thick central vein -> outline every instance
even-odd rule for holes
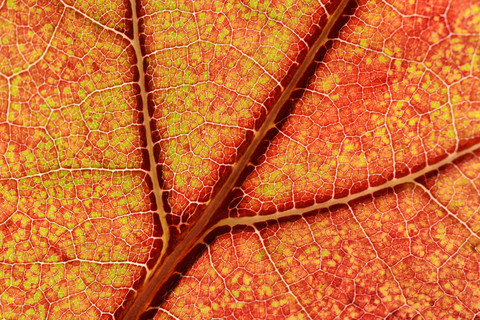
[[[269,131],[276,126],[275,120],[285,104],[291,97],[293,93],[297,88],[302,78],[312,64],[319,49],[329,40],[328,35],[345,10],[349,0],[342,0],[332,15],[328,17],[328,21],[320,34],[297,69],[291,80],[277,100],[260,128],[256,131],[252,140],[245,152],[234,165],[231,173],[219,191],[210,202],[196,223],[188,232],[180,243],[170,244],[175,246],[171,253],[160,257],[153,269],[148,273],[144,283],[124,314],[122,319],[135,319],[151,305],[152,301],[166,283],[177,271],[178,265],[190,254],[194,247],[203,241],[213,216],[221,207],[246,168],[255,152]],[[148,136],[149,132],[149,120],[144,79],[141,79],[142,95],[144,106],[145,122]],[[138,38],[138,19],[134,9],[134,34],[136,43]],[[154,181],[155,194],[158,195],[156,188],[160,188],[157,177],[152,171],[152,177]],[[141,77],[143,73],[143,62],[137,61]],[[136,50],[137,57],[142,54],[138,43]],[[155,164],[153,154],[149,152],[150,162]],[[147,138],[150,152],[151,143],[151,136]],[[161,197],[156,197],[160,209],[161,202]],[[165,228],[165,221],[161,219],[163,228]]]

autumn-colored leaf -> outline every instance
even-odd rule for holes
[[[480,209],[480,2],[476,0],[394,0],[195,1],[5,0],[0,3],[0,317],[6,319],[166,319],[210,319],[214,318],[271,319],[475,318],[480,311],[479,253]]]

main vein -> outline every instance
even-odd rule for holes
[[[122,317],[124,319],[137,319],[139,315],[150,307],[152,301],[172,275],[177,274],[177,268],[180,262],[191,253],[195,246],[202,242],[207,233],[213,216],[221,207],[246,168],[255,152],[262,142],[269,131],[276,126],[275,120],[282,109],[297,88],[302,78],[312,64],[319,49],[329,40],[328,35],[345,10],[349,0],[342,0],[332,15],[328,17],[328,21],[320,34],[293,75],[291,80],[280,95],[264,122],[255,134],[249,146],[235,164],[230,175],[226,180],[219,191],[209,203],[202,215],[181,242],[176,244],[174,249],[170,254],[160,257],[157,263],[147,275],[144,283]],[[150,131],[148,109],[146,98],[145,79],[141,79],[142,95],[144,106],[144,120],[147,130],[147,136]],[[138,20],[132,3],[133,13],[135,43],[138,39]],[[153,154],[150,148],[154,146],[151,137],[147,138],[151,165],[155,163]],[[155,195],[159,195],[156,190],[161,191],[157,177],[153,172]],[[143,73],[143,63],[137,61],[141,77]],[[141,52],[139,43],[135,45],[137,57]],[[157,197],[157,206],[161,209],[161,197]],[[166,225],[166,220],[161,220],[164,229]],[[166,219],[163,214],[160,219]],[[162,253],[165,249],[165,244]]]

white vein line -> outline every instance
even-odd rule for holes
[[[61,14],[56,27],[55,28],[50,38],[48,43],[45,48],[45,49],[40,57],[39,57],[26,68],[17,72],[13,72],[10,76],[5,76],[8,80],[24,72],[26,72],[30,70],[30,68],[34,66],[41,61],[52,46],[51,45],[60,26],[65,14],[66,10],[66,8],[64,8]]]
[[[426,61],[429,56],[432,49],[433,45],[429,45],[429,50],[425,53],[425,57],[420,61],[403,57],[391,56],[380,50],[364,46],[338,38],[334,40],[350,46],[360,47],[368,52],[371,52],[379,54],[392,61],[398,60],[412,64],[416,64],[424,68],[425,72],[423,72],[421,82],[426,72],[430,72],[434,77],[446,87],[451,87],[469,78],[469,77],[478,78],[472,75],[470,75],[454,81],[449,84],[442,77],[439,73],[435,71],[430,67],[426,66]],[[464,37],[478,37],[480,33],[468,34],[457,34],[453,33],[448,37],[443,38],[437,42],[439,43],[448,40],[453,36]],[[417,87],[415,91],[416,92],[423,89]],[[341,59],[335,59],[335,61],[341,61]],[[473,54],[472,57],[476,57]],[[474,68],[470,69],[473,70]],[[473,58],[472,61],[473,64]]]
[[[463,221],[458,217],[449,209],[444,205],[433,195],[429,189],[428,189],[422,184],[418,182],[414,181],[413,183],[417,186],[418,186],[426,193],[427,193],[432,200],[449,215],[451,216],[461,224],[470,232],[471,236],[472,236],[480,240],[480,237]]]
[[[99,89],[92,90],[92,91],[85,95],[85,97],[79,101],[63,105],[61,105],[58,109],[57,107],[54,111],[65,109],[69,107],[76,106],[80,106],[84,103],[90,98],[98,94],[100,95],[101,93],[106,92],[114,91],[116,89],[123,89],[128,86],[137,84],[137,82],[125,82],[120,84],[107,87]],[[81,88],[85,90],[85,87]]]
[[[211,84],[212,85],[225,89],[234,94],[237,95],[236,99],[239,97],[245,98],[259,104],[263,104],[265,102],[257,100],[246,94],[243,94],[237,91],[233,88],[230,88],[220,83],[210,80],[201,80],[203,81],[198,81],[194,83],[184,83],[167,87],[163,87],[157,88],[151,91],[152,92],[154,93],[159,91],[162,92],[167,92],[179,89],[184,89],[195,88],[198,86]]]
[[[391,99],[384,116],[384,126],[387,132],[389,140],[391,143],[389,144],[391,148],[392,156],[391,155],[392,161],[392,167],[395,168],[397,167],[396,158],[396,154],[394,145],[391,131],[389,127],[389,120],[388,115],[394,107],[392,106],[394,105],[393,96],[391,89],[391,85],[387,85],[389,97]],[[388,74],[387,77],[386,81],[388,84]],[[369,187],[370,185],[370,179],[369,181]],[[389,63],[392,64],[392,61]]]
[[[238,299],[234,296],[230,289],[230,287],[226,285],[225,279],[217,270],[212,260],[211,247],[211,245],[207,245],[207,249],[210,265],[219,278],[221,278],[226,291],[230,294],[231,297],[235,302],[237,304],[239,303]],[[231,233],[230,232],[230,237],[233,238]],[[234,240],[232,239],[231,239],[233,244]]]
[[[11,114],[12,96],[12,87],[11,78],[6,78],[7,82],[7,105],[5,118],[7,123],[9,123],[9,115]],[[9,170],[10,172],[10,167]]]
[[[114,261],[110,262],[104,261],[106,262],[83,259],[71,259],[66,261],[50,262],[34,261],[36,262],[0,262],[0,265],[13,267],[13,265],[22,265],[26,266],[35,265],[53,265],[66,264],[78,262],[85,263],[92,263],[102,265],[129,265],[138,266],[144,268],[146,268],[146,262],[142,264],[142,263],[127,261],[121,262],[123,261]]]
[[[404,305],[406,305],[407,301],[408,301],[404,294],[403,290],[392,269],[380,256],[377,251],[374,245],[361,223],[357,218],[351,206],[348,206],[348,210],[349,210],[352,216],[361,229],[363,234],[370,244],[372,248],[376,255],[376,259],[380,260],[388,269],[393,279],[396,283],[398,288],[399,288],[402,295]],[[365,264],[365,266],[370,262],[376,260],[374,259],[369,261]],[[396,201],[398,204],[398,197],[396,197]],[[354,281],[354,286],[356,287],[357,286]],[[418,312],[419,311],[414,309],[414,310]],[[354,301],[353,299],[352,304]],[[382,303],[384,303],[383,300]]]
[[[437,271],[436,273],[437,283],[440,283],[439,274],[440,276],[440,269],[446,265],[453,257],[455,257],[464,246],[472,237],[475,238],[480,239],[480,237],[475,233],[471,229],[466,223],[459,218],[450,210],[445,206],[431,193],[429,189],[422,184],[415,181],[415,186],[419,186],[430,198],[433,202],[447,213],[447,216],[449,216],[462,225],[469,231],[471,235],[464,240],[452,254],[448,253],[444,248],[440,248],[447,254],[448,254],[448,258],[439,266],[432,265]],[[467,305],[461,300],[459,300],[467,310],[474,314],[474,311]],[[466,291],[466,286],[459,294],[454,297],[456,297]],[[446,296],[448,295],[442,288],[442,290]],[[441,219],[438,223],[445,219]]]
[[[64,0],[60,0],[60,1],[64,6],[81,15],[88,20],[106,30],[108,30],[124,38],[125,39],[130,43],[132,42],[132,39],[128,38],[125,34],[113,28],[107,26],[89,16],[85,13],[74,7],[65,3]]]
[[[266,255],[273,266],[275,270],[275,271],[279,276],[281,280],[288,290],[288,291],[293,297],[297,303],[301,308],[308,318],[308,319],[313,320],[313,319],[302,304],[297,297],[293,292],[291,289],[289,284],[287,283],[282,274],[278,269],[267,248],[264,242],[264,240],[258,229],[255,226],[255,232],[259,238],[262,244],[262,246],[265,251]]]
[[[182,137],[186,137],[188,138],[197,131],[201,131],[201,129],[210,126],[222,129],[237,129],[242,130],[244,135],[242,138],[245,140],[245,136],[247,131],[253,132],[254,128],[240,126],[221,123],[216,123],[208,120],[194,126],[194,127],[189,128],[189,131],[185,133],[181,133],[175,134],[167,137],[163,137],[156,143],[163,143],[169,141],[176,140]],[[211,160],[211,161],[220,165],[217,161]],[[227,164],[221,164],[224,165],[234,165],[233,163]]]
[[[439,201],[437,199],[422,183],[414,182],[416,186],[418,186],[430,197],[432,201],[447,213],[447,216],[450,216],[456,221],[465,227],[470,233],[470,237],[468,237],[459,245],[457,249],[454,253],[450,254],[443,247],[442,250],[446,252],[449,256],[442,265],[438,266],[433,266],[438,269],[439,269],[446,265],[448,261],[456,255],[468,241],[472,237],[480,240],[480,236],[475,233],[468,225],[467,223],[463,221],[444,205]],[[437,271],[437,280],[439,275]],[[443,220],[442,218],[439,222]]]
[[[176,320],[181,320],[181,319],[176,317],[176,316],[166,309],[165,309],[161,307],[158,307],[154,309],[155,311],[155,309],[159,311],[161,311],[165,313]]]
[[[473,182],[474,178],[470,178],[464,171],[466,169],[459,167],[461,166],[455,166],[460,175],[465,179],[470,182]],[[473,184],[473,187],[477,193],[478,194],[480,194],[480,190],[478,189],[476,184],[475,183],[471,183]]]
[[[282,86],[280,81],[269,72],[265,68],[265,67],[252,57],[243,52],[242,50],[231,44],[215,43],[211,41],[202,39],[198,39],[187,44],[178,46],[173,46],[152,51],[146,54],[144,58],[155,58],[155,55],[162,52],[170,50],[173,51],[177,49],[184,48],[188,48],[198,43],[204,43],[212,45],[214,47],[227,47],[237,52],[242,56],[253,63],[253,64],[259,68],[277,84],[283,92],[284,87]],[[234,70],[238,67],[238,62],[241,60],[237,60],[236,65],[231,69]],[[187,57],[188,60],[188,54]]]
[[[283,21],[273,18],[267,13],[261,11],[248,6],[243,6],[260,15],[262,15],[263,14],[268,20],[273,22],[278,25],[281,25],[282,28],[284,28],[289,31],[297,37],[299,41],[300,42],[304,43],[307,48],[310,48],[305,39],[300,36],[295,30],[291,28]],[[331,17],[330,16],[325,8],[324,4],[320,2],[317,2],[324,11],[324,12],[327,17],[327,19]],[[273,1],[269,1],[267,7],[266,5],[267,10],[272,7],[270,7]],[[265,23],[262,27],[262,32],[265,27],[265,26],[269,24]],[[318,22],[313,25],[319,26]],[[286,16],[282,14],[282,18]],[[317,13],[318,11],[314,12]]]
[[[93,172],[91,171],[100,172],[107,172],[112,174],[119,173],[150,173],[140,168],[134,168],[130,169],[126,168],[111,169],[101,168],[57,168],[45,172],[17,177],[0,178],[0,181],[9,181],[13,179],[18,181],[31,178],[40,177],[46,176],[51,174],[65,172],[73,173],[78,172]]]

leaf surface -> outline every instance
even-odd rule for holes
[[[240,2],[88,1],[76,1],[0,2],[0,252],[2,317],[7,319],[110,318],[326,318],[474,318],[479,311],[478,296],[479,164],[479,85],[480,3],[476,1],[344,1]]]

